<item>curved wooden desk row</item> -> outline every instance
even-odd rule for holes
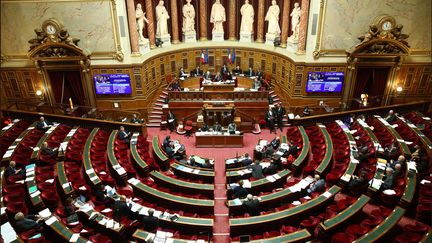
[[[122,180],[127,180],[128,176],[124,168],[119,164],[115,155],[115,149],[114,151],[115,145],[115,140],[117,136],[118,132],[118,130],[113,130],[110,135],[109,138],[107,146],[107,153],[108,157],[111,167],[111,172],[112,170],[114,172],[114,176]]]
[[[138,140],[139,134],[140,133],[136,132],[135,133],[134,132],[130,141],[130,151],[134,162],[137,167],[138,168],[139,168],[138,172],[145,173],[143,174],[147,173],[149,169],[147,163],[143,160],[138,152],[137,144]]]
[[[326,147],[326,151],[323,159],[319,165],[314,171],[322,176],[329,167],[330,165],[331,167],[331,160],[333,156],[333,143],[329,133],[328,132],[324,124],[317,123],[317,125],[324,136]]]
[[[71,140],[75,133],[79,128],[79,126],[74,126],[69,132],[60,145],[60,147],[58,153],[58,158],[63,158],[65,155],[65,153],[69,144],[70,140]]]
[[[86,177],[90,183],[89,185],[94,186],[95,186],[101,183],[101,181],[99,177],[96,173],[93,168],[93,166],[90,160],[90,153],[91,145],[95,136],[99,130],[99,128],[94,128],[87,139],[87,140],[84,147],[83,154],[83,163]]]
[[[213,213],[214,205],[214,201],[212,200],[197,199],[184,197],[175,195],[158,190],[147,185],[134,178],[128,180],[129,184],[133,187],[135,193],[139,194],[145,198],[149,199],[156,203],[164,202],[169,204],[173,208],[185,210],[190,210],[192,206],[194,209],[198,210],[202,213],[209,214]]]
[[[406,124],[416,135],[422,142],[422,143],[427,150],[432,150],[432,143],[429,138],[424,135],[416,125],[415,125],[407,119],[403,118],[405,117],[397,116],[397,118]]]
[[[382,222],[377,226],[371,230],[366,234],[360,238],[354,241],[354,242],[359,243],[364,243],[373,242],[377,241],[389,232],[397,224],[404,214],[406,210],[401,208],[397,206],[396,207],[390,215]]]
[[[0,133],[0,137],[11,129],[14,125],[20,121],[18,118],[17,121],[13,122],[2,128],[1,127]]]
[[[249,232],[253,232],[254,229],[270,226],[274,228],[276,224],[283,224],[284,222],[288,222],[292,223],[294,218],[297,218],[302,216],[314,209],[325,206],[332,201],[335,195],[340,192],[341,188],[337,186],[332,186],[329,190],[319,196],[300,205],[280,211],[263,215],[245,218],[234,218],[230,219],[231,231],[234,234],[246,234]]]
[[[44,209],[46,207],[41,197],[41,191],[38,189],[35,178],[35,172],[36,166],[37,165],[34,164],[26,166],[26,177],[25,182],[26,180],[27,191],[32,205],[36,211],[40,211]],[[33,174],[29,174],[29,166],[31,166],[34,165],[34,167]]]
[[[341,178],[340,181],[342,185],[343,185],[347,184],[354,173],[356,169],[357,165],[359,161],[355,160],[353,152],[354,152],[352,148],[356,151],[357,151],[357,147],[356,142],[350,131],[349,127],[346,126],[341,120],[337,120],[336,123],[340,126],[347,138],[349,142],[350,150],[350,162],[344,174]]]
[[[323,222],[322,221],[319,225],[321,231],[322,230],[325,235],[329,234],[342,227],[348,223],[352,219],[360,212],[361,212],[364,206],[370,201],[370,197],[369,197],[365,195],[361,195],[357,200],[357,201],[342,211],[338,213],[335,217],[328,219]]]
[[[51,135],[60,124],[56,124],[48,129],[39,140],[37,144],[33,150],[30,160],[33,161],[39,158],[40,152],[43,144]]]
[[[305,130],[303,126],[298,126],[298,128],[302,138],[302,141],[303,145],[302,150],[299,156],[295,160],[292,164],[293,168],[296,170],[303,165],[303,163],[306,159],[309,153],[310,147],[309,139]]]
[[[163,169],[166,169],[168,167],[168,163],[169,159],[165,152],[162,149],[160,145],[159,138],[158,136],[154,136],[152,139],[152,143],[153,155],[154,158],[158,163],[161,167],[166,167]]]
[[[195,183],[177,179],[167,176],[164,174],[158,171],[153,171],[149,173],[151,174],[150,175],[155,181],[158,185],[163,185],[169,188],[176,188],[176,190],[184,192],[187,192],[199,194],[203,194],[210,197],[213,197],[214,188],[214,184],[207,184]]]
[[[402,137],[399,134],[388,122],[381,117],[377,115],[374,115],[375,119],[390,132],[390,133],[397,142],[399,146],[400,150],[405,157],[409,158],[411,157],[411,153],[409,148]]]
[[[24,138],[31,130],[35,129],[37,122],[34,122],[25,130],[20,133],[20,134],[15,140],[8,148],[8,149],[4,155],[3,156],[1,161],[3,162],[10,161],[17,148],[19,144]]]
[[[62,189],[58,191],[63,191],[64,195],[68,196],[73,194],[74,192],[74,190],[72,186],[67,177],[64,165],[64,162],[58,162],[56,165],[57,179],[58,185],[57,183],[58,188],[62,188]]]
[[[283,242],[287,243],[296,242],[304,242],[311,238],[311,234],[305,229],[304,229],[288,234],[270,238],[250,241],[250,242],[257,243],[259,242],[264,243],[278,243]],[[146,231],[142,230],[138,229],[140,230],[136,230],[133,236],[138,242],[148,242],[155,238],[156,235],[154,233],[150,233]],[[190,242],[189,240],[177,239],[173,238],[169,241],[175,243],[185,243]]]

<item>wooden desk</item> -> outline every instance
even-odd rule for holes
[[[341,120],[337,120],[336,122],[342,129],[348,140],[350,148],[350,161],[346,170],[340,181],[342,184],[346,184],[350,181],[349,180],[356,170],[357,165],[358,164],[353,162],[354,156],[352,148],[356,148],[354,149],[357,150],[357,147],[356,142],[350,131],[349,127],[346,126]],[[346,178],[346,180],[343,179]]]
[[[309,232],[309,231],[305,229],[302,229],[291,233],[274,237],[263,239],[249,241],[252,243],[278,243],[282,242],[286,243],[299,242],[307,242],[312,236]]]
[[[87,178],[90,183],[88,184],[91,186],[95,186],[101,183],[101,181],[99,177],[96,173],[93,168],[93,166],[90,160],[90,155],[91,145],[95,136],[99,130],[99,128],[94,128],[96,129],[93,129],[86,141],[83,152],[83,162],[85,173],[85,178]]]
[[[165,152],[161,149],[158,136],[154,136],[152,139],[152,142],[153,156],[160,166],[166,169],[168,165],[168,161],[169,159]]]
[[[244,147],[243,146],[243,135],[228,135],[220,134],[222,135],[212,134],[206,135],[196,134],[195,137],[196,139],[195,144],[197,148],[216,147],[238,148]]]
[[[138,152],[137,144],[138,140],[139,133],[138,132],[134,132],[136,133],[133,133],[132,138],[130,141],[130,151],[132,156],[132,160],[135,164],[138,169],[137,172],[140,174],[145,174],[147,173],[149,169],[147,163],[143,160]]]
[[[302,150],[300,154],[297,159],[293,162],[292,166],[297,170],[297,168],[299,168],[306,159],[310,149],[310,145],[308,136],[303,126],[299,126],[299,131],[302,137],[303,147],[302,145]]]
[[[314,171],[322,176],[323,176],[324,173],[329,166],[331,166],[331,161],[333,154],[333,143],[331,138],[325,126],[319,123],[317,124],[321,131],[324,136],[326,147],[326,151],[323,159],[319,165]]]
[[[4,154],[1,160],[2,162],[9,161],[13,156],[17,148],[20,143],[24,138],[31,130],[36,129],[37,122],[34,122],[26,129],[21,132],[21,133],[15,140],[8,148],[7,151],[10,151],[10,154],[7,154],[7,152]]]
[[[209,84],[202,84],[203,90],[206,91],[234,91],[234,88],[237,86],[233,83],[228,84],[224,83],[214,83],[216,82]]]
[[[69,196],[74,193],[74,188],[73,190],[72,186],[68,180],[67,176],[65,171],[64,162],[58,162],[56,165],[57,178],[58,188],[59,190],[57,191],[63,192],[65,196]]]

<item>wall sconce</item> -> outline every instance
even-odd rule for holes
[[[38,96],[41,101],[45,100],[44,99],[43,92],[40,90],[36,90],[36,94],[35,92],[36,96]]]
[[[400,86],[399,85],[396,89],[397,93],[401,93],[403,90],[404,89]]]

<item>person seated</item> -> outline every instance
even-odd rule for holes
[[[359,177],[355,175],[352,176],[350,181],[348,184],[348,190],[351,191],[355,191],[364,187],[367,185],[368,185],[368,181],[366,175],[367,177],[367,173],[366,171],[362,171]]]
[[[220,73],[223,77],[224,76],[227,75],[228,71],[228,69],[225,63],[221,68]]]
[[[206,168],[209,169],[213,168],[213,165],[211,164],[209,159],[207,157],[204,161],[204,164],[201,165],[202,168]]]
[[[255,74],[252,68],[253,67],[249,67],[247,71],[246,70],[244,74],[249,77],[255,76]]]
[[[232,73],[228,71],[226,75],[223,76],[225,80],[233,80]]]
[[[127,144],[131,143],[130,142],[130,136],[131,136],[130,132],[125,131],[125,130],[124,126],[120,126],[120,129],[118,133],[118,138],[123,141]]]
[[[100,184],[96,185],[94,190],[93,194],[95,197],[96,201],[100,202],[104,204],[108,207],[110,206],[111,202],[110,198],[106,195],[104,187],[101,182]]]
[[[175,130],[176,118],[174,114],[169,110],[166,117],[167,121],[168,127],[171,133]]]
[[[303,111],[303,116],[306,117],[311,115],[311,112],[308,106],[306,106]]]
[[[251,162],[253,162],[251,158],[250,158],[248,153],[245,153],[244,155],[244,159],[243,159],[239,162],[242,163],[243,166],[247,166],[251,164],[253,163]]]
[[[399,164],[395,164],[394,173],[393,173],[395,178],[402,177],[404,174],[402,170],[402,165],[398,163]]]
[[[261,165],[259,160],[255,160],[255,163],[252,164],[247,167],[252,170],[251,175],[252,177],[256,179],[260,179],[264,178],[263,171],[263,169]]]
[[[255,78],[253,82],[252,89],[257,90],[259,90],[261,87],[261,81],[257,78]]]
[[[429,170],[429,165],[428,160],[427,158],[423,158],[413,157],[413,159],[412,159],[416,164],[416,168],[419,174],[423,174],[428,172]]]
[[[180,145],[180,148],[177,149],[177,151],[175,151],[172,157],[178,161],[182,162],[186,161],[186,154],[185,147],[184,145]]]
[[[291,142],[290,140],[289,147],[287,154],[283,156],[287,156],[288,157],[290,155],[295,156],[297,155],[299,150],[300,150],[300,147],[294,144],[292,140]]]
[[[163,141],[162,145],[163,149],[164,149],[170,145],[171,140],[170,139],[170,135],[167,135]]]
[[[201,70],[199,66],[197,66],[191,73],[191,75],[195,77],[197,76],[201,76],[203,75],[203,71]]]
[[[401,155],[400,155],[396,161],[391,160],[389,161],[391,162],[386,165],[390,167],[394,170],[396,165],[399,164],[404,168],[405,168],[406,162],[405,156]]]
[[[270,105],[274,103],[274,100],[272,95],[270,93],[268,96],[268,101]]]
[[[255,75],[256,76],[258,77],[258,80],[262,80],[264,75],[264,73],[260,70],[262,69],[258,69],[258,70]]]
[[[201,128],[202,133],[203,132],[207,132],[209,129],[208,125],[205,123],[204,122],[202,127]]]
[[[200,164],[196,162],[195,158],[193,157],[191,157],[187,162],[189,165],[197,167],[200,167]]]
[[[228,132],[231,134],[235,134],[235,133],[237,129],[236,124],[233,122],[231,122],[228,126]]]
[[[412,156],[411,154],[413,160],[414,159],[416,158],[419,159],[423,157],[425,153],[424,149],[419,145],[415,145],[413,149]]]
[[[213,127],[213,131],[216,132],[222,132],[222,126],[217,122],[216,122]]]
[[[236,68],[235,68],[232,70],[232,74],[237,76],[238,75],[242,74],[242,70],[241,70],[239,65],[237,65]]]
[[[384,152],[379,154],[383,156],[382,157],[388,161],[395,157],[399,152],[399,149],[396,143],[397,142],[393,142],[389,147],[384,148]]]
[[[176,80],[171,84],[171,91],[181,91],[181,87],[179,82],[180,81]]]
[[[113,219],[117,221],[121,221],[119,220],[124,217],[128,217],[132,216],[131,205],[128,205],[126,201],[126,197],[122,195],[118,201],[117,199],[114,203],[113,210]]]
[[[396,121],[396,116],[393,110],[390,110],[385,118],[384,118],[387,122],[391,123],[395,121]]]
[[[78,222],[79,220],[78,216],[76,212],[75,206],[73,205],[73,201],[75,201],[71,198],[68,198],[65,203],[64,207],[64,211],[67,218],[66,217],[66,222],[70,224],[73,223]]]
[[[144,226],[143,229],[146,231],[151,232],[155,232],[158,227],[159,223],[159,219],[157,217],[153,216],[154,214],[154,209],[149,209],[148,212],[148,216],[144,215],[143,216],[141,220]]]
[[[280,157],[276,158],[272,158],[269,166],[265,169],[264,168],[264,173],[267,174],[274,174],[281,169],[282,164],[281,163]]]
[[[139,119],[135,113],[134,113],[131,119],[131,123],[144,123],[144,119]]]
[[[48,147],[48,143],[46,142],[45,141],[42,145],[41,151],[41,155],[46,155],[54,159],[57,157],[58,153],[58,148],[52,148]]]
[[[393,189],[394,184],[395,180],[395,176],[393,174],[394,170],[392,168],[388,167],[387,167],[385,172],[386,172],[385,176],[383,177],[383,181],[380,187],[380,191],[388,190],[389,189]]]
[[[8,166],[7,167],[5,171],[5,178],[9,178],[7,177],[15,175],[22,177],[20,176],[24,177],[25,175],[25,170],[19,169],[16,168],[16,162],[14,161],[10,161]]]
[[[14,229],[18,234],[33,229],[37,231],[41,229],[43,219],[39,217],[40,216],[30,214],[26,216],[21,212],[17,212],[14,217],[15,221],[15,225]]]
[[[219,73],[218,72],[215,76],[213,81],[215,82],[219,82],[223,81],[223,78],[221,74]]]
[[[248,195],[248,191],[247,189],[243,187],[243,182],[241,179],[238,183],[239,185],[234,187],[233,190],[233,198],[244,198]]]
[[[212,76],[210,72],[211,71],[207,71],[205,75],[204,74],[204,79],[207,80],[212,80]]]
[[[173,157],[175,153],[174,150],[174,143],[171,141],[169,145],[164,149],[168,157],[171,158]]]
[[[180,78],[184,78],[188,76],[184,70],[182,66],[179,71],[179,73],[178,77]]]
[[[245,208],[246,212],[251,216],[259,216],[260,214],[260,212],[259,201],[257,197],[254,197],[250,194],[248,194],[246,198],[243,202],[242,204]]]
[[[312,192],[324,192],[325,188],[325,180],[320,178],[320,175],[316,174],[314,177],[313,182],[310,184],[308,189],[307,190],[307,191],[310,195]]]
[[[53,124],[50,122],[46,120],[45,120],[43,116],[41,116],[39,121],[36,126],[37,129],[41,131],[45,131],[45,132],[51,127],[52,127]]]
[[[280,142],[280,137],[275,137],[270,143],[270,144],[274,150],[277,150],[278,146],[279,148]]]

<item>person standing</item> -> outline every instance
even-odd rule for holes
[[[266,123],[270,131],[271,134],[274,131],[276,134],[275,127],[275,114],[270,107],[269,109],[266,113],[265,117]]]
[[[281,132],[282,130],[283,132],[283,117],[285,116],[286,112],[285,108],[279,104],[277,102],[275,105],[275,109],[276,121]]]
[[[175,130],[175,126],[176,118],[174,114],[169,110],[167,116],[167,122],[169,130],[172,132]]]

